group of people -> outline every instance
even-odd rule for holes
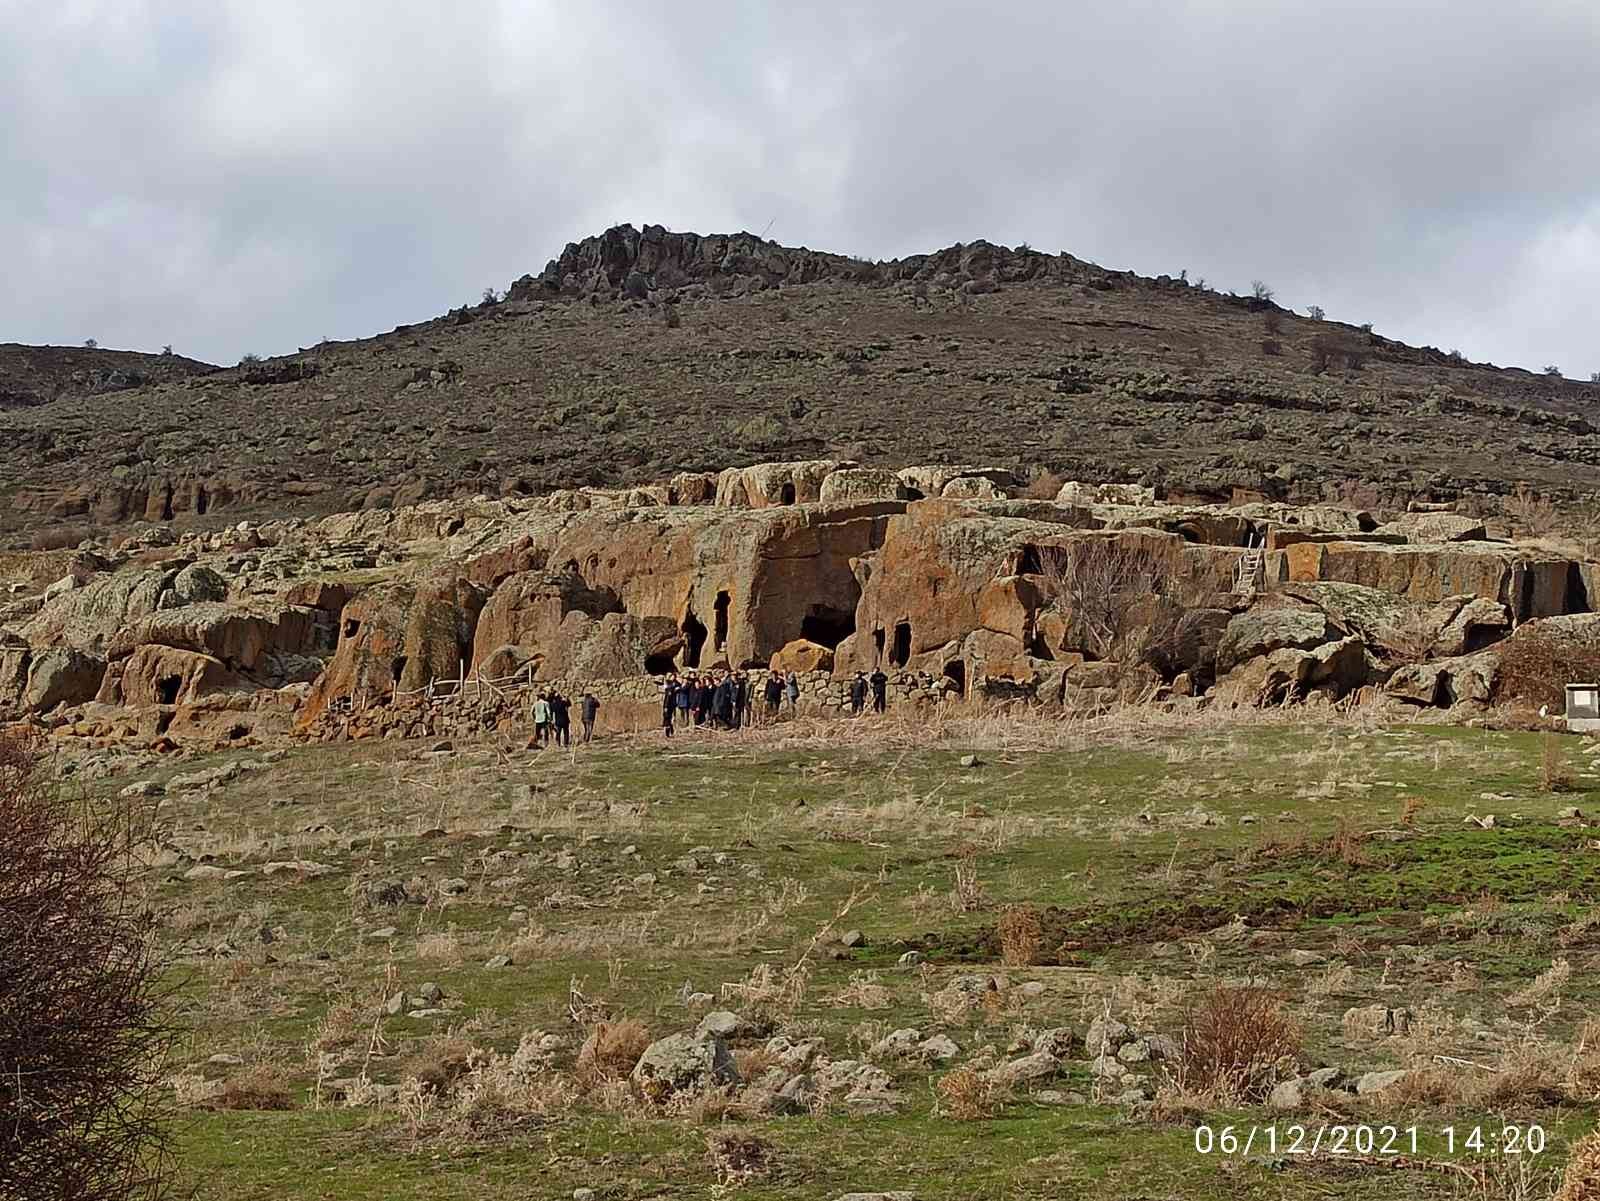
[[[537,749],[547,745],[571,747],[570,733],[572,701],[556,689],[548,688],[535,696],[532,706],[534,730],[532,746]],[[592,741],[600,703],[591,690],[586,690],[577,702],[582,726],[582,744],[588,744]]]
[[[764,680],[746,671],[691,672],[682,678],[674,671],[661,683],[663,732],[670,739],[675,729],[689,726],[734,729],[776,721],[786,705],[791,714],[797,710],[801,690],[796,672],[766,671]],[[851,712],[857,716],[865,711],[869,690],[875,713],[885,711],[888,677],[879,669],[870,675],[858,671],[850,687]]]
[[[771,670],[764,674],[730,670],[691,672],[681,678],[675,671],[662,680],[662,724],[665,735],[672,738],[675,728],[700,727],[733,729],[776,722],[785,707],[793,714],[798,708],[801,688],[796,673]],[[535,694],[531,714],[534,730],[531,747],[570,747],[573,701],[552,686]],[[857,672],[848,689],[852,715],[864,714],[869,700],[875,713],[885,712],[888,678],[879,668],[871,674]],[[581,743],[591,743],[601,702],[586,688],[576,703],[582,727]]]

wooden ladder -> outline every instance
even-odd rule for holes
[[[1252,596],[1264,585],[1265,571],[1265,553],[1264,540],[1259,546],[1253,536],[1237,564],[1234,585],[1234,594],[1247,597]]]

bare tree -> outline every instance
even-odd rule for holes
[[[1056,603],[1072,621],[1085,647],[1100,659],[1132,648],[1140,658],[1149,647],[1128,648],[1127,640],[1138,628],[1146,631],[1146,641],[1159,640],[1160,632],[1139,625],[1138,618],[1151,616],[1149,598],[1166,599],[1169,573],[1166,561],[1146,548],[1129,545],[1120,540],[1095,539],[1078,540],[1064,546],[1040,548],[1042,574],[1054,593]]]
[[[158,963],[151,948],[153,917],[134,893],[130,857],[136,824],[127,803],[74,800],[42,773],[36,747],[20,736],[0,733],[0,976],[0,1197],[45,1201],[144,1201],[165,1195],[168,1160],[159,1081],[172,1037],[161,1016]]]

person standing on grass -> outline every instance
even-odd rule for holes
[[[874,713],[881,714],[886,711],[886,693],[888,678],[878,666],[870,678],[870,683]]]
[[[532,712],[534,724],[534,736],[533,747],[540,750],[549,734],[552,720],[552,710],[546,693],[542,692],[535,697]]]
[[[757,687],[756,683],[746,671],[740,671],[740,689],[743,705],[743,720],[746,725],[753,726],[757,725],[757,714],[756,699]]]
[[[742,671],[733,674],[732,680],[733,700],[733,713],[732,728],[737,729],[747,722],[748,683],[745,675]]]
[[[592,742],[596,719],[601,704],[590,689],[586,689],[580,700],[580,714],[583,727],[582,744],[587,745]]]
[[[724,673],[720,679],[715,692],[714,707],[715,720],[723,729],[733,729],[734,707],[734,688],[731,675]]]
[[[796,714],[800,692],[797,674],[791,669],[787,674],[785,680],[785,691],[791,715]]]
[[[775,669],[769,672],[764,685],[764,698],[766,713],[766,720],[770,723],[777,722],[783,695],[783,681],[781,676]]]
[[[570,701],[558,690],[553,690],[550,701],[555,745],[570,747]]]
[[[663,728],[665,737],[670,739],[674,732],[674,720],[677,696],[680,686],[678,679],[674,672],[662,685],[662,714]]]
[[[864,672],[858,671],[850,686],[849,694],[852,715],[858,717],[864,713],[868,689],[868,682]]]

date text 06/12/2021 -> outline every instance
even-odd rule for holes
[[[1505,1125],[1443,1126],[1431,1131],[1417,1126],[1347,1124],[1281,1125],[1197,1126],[1193,1135],[1193,1149],[1200,1155],[1245,1156],[1252,1154],[1317,1156],[1414,1156],[1431,1150],[1449,1155],[1540,1155],[1546,1150],[1547,1134],[1539,1125]]]

